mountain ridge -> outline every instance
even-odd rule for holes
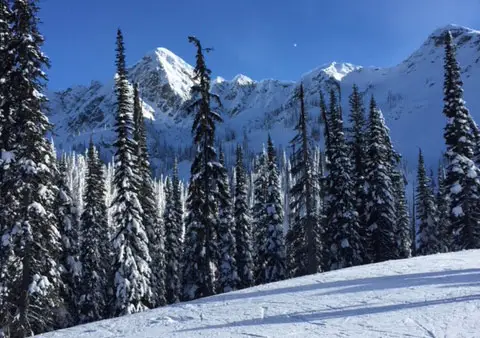
[[[426,162],[432,167],[440,157],[444,120],[442,113],[443,48],[440,37],[446,30],[450,30],[458,47],[458,58],[461,65],[467,103],[475,117],[480,106],[480,102],[470,90],[480,84],[475,75],[480,75],[480,32],[463,26],[447,25],[432,32],[422,45],[403,61],[394,66],[385,68],[357,66],[349,63],[332,63],[315,68],[301,75],[297,81],[285,81],[273,79],[253,80],[246,75],[239,74],[229,81],[219,77],[212,79],[212,91],[220,96],[223,104],[221,112],[225,122],[218,127],[218,138],[227,150],[239,142],[249,146],[251,152],[260,151],[268,130],[280,148],[286,148],[291,137],[297,110],[294,92],[300,81],[304,84],[309,115],[314,119],[319,115],[318,105],[320,89],[325,91],[335,82],[339,83],[342,90],[342,107],[348,112],[348,97],[355,82],[366,100],[374,94],[392,132],[392,138],[407,162],[414,160],[419,147],[425,148]],[[191,117],[185,108],[190,98],[190,88],[192,84],[193,67],[167,49],[159,47],[150,52],[128,69],[130,80],[139,84],[147,125],[152,161],[158,175],[169,168],[174,154],[187,161],[191,154],[191,139],[190,135]],[[64,91],[49,93],[52,123],[56,124],[57,146],[60,151],[83,151],[91,135],[100,148],[104,159],[108,160],[113,152],[111,145],[115,136],[112,129],[115,111],[115,98],[112,80],[104,84],[94,80],[90,86],[73,87]],[[429,123],[428,130],[418,127]],[[320,125],[313,124],[315,128],[321,129]]]

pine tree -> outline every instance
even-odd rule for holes
[[[366,125],[365,112],[361,95],[356,85],[353,86],[353,91],[349,99],[350,107],[350,122],[352,126],[349,138],[350,139],[349,143],[353,167],[352,176],[354,180],[354,193],[356,197],[356,210],[358,214],[360,228],[359,229],[359,234],[362,239],[362,247],[364,248],[368,247],[367,228],[366,230],[367,219],[366,206],[367,200],[365,182],[366,171],[365,162],[367,155],[366,132]],[[363,260],[367,259],[365,251],[362,254]]]
[[[417,255],[427,255],[437,253],[441,251],[440,234],[439,235],[437,210],[435,204],[434,195],[431,189],[431,183],[429,178],[426,173],[425,165],[423,155],[420,149],[419,154],[417,176],[417,190],[415,202],[416,204],[416,216],[418,221],[417,228],[417,241],[418,245],[417,250]]]
[[[451,251],[480,248],[480,182],[478,178],[480,172],[474,161],[475,138],[468,121],[472,119],[463,99],[463,84],[460,78],[460,69],[456,59],[455,45],[453,45],[451,33],[447,32],[445,36],[444,83],[444,106],[443,113],[448,119],[444,134],[447,149],[446,153],[447,165],[446,171],[445,188],[449,192],[450,210],[450,232],[453,236]]]
[[[230,186],[228,176],[228,172],[225,167],[224,155],[222,151],[220,151],[219,160],[223,167],[219,181],[218,186],[220,200],[219,201],[219,226],[218,230],[219,242],[220,260],[218,266],[220,271],[219,280],[219,292],[229,292],[237,289],[240,281],[238,275],[237,266],[235,258],[236,253],[235,228],[235,221],[233,217],[233,213],[232,200],[230,192]]]
[[[255,272],[254,270],[255,282],[256,285],[265,284],[265,259],[264,244],[267,238],[266,218],[266,214],[267,184],[268,177],[267,168],[267,159],[266,154],[263,150],[256,158],[254,166],[254,177],[253,181],[254,197],[254,201],[252,209],[252,234],[254,242]]]
[[[253,274],[253,268],[254,268],[252,252],[253,252],[251,226],[251,221],[247,198],[247,177],[244,165],[242,148],[239,144],[237,147],[237,156],[235,168],[236,177],[235,198],[234,208],[235,226],[236,253],[235,257],[237,265],[237,269],[239,278],[238,288],[241,289],[253,286],[254,281]]]
[[[63,266],[62,276],[63,284],[61,295],[67,310],[67,317],[63,326],[69,326],[76,325],[79,321],[77,304],[79,287],[80,287],[82,270],[79,258],[80,216],[76,207],[73,202],[72,194],[66,183],[66,167],[65,158],[60,160],[58,168],[55,165],[52,169],[56,178],[56,185],[58,188],[54,204],[54,212],[58,221],[58,228],[60,232],[62,240],[62,248],[61,263]],[[55,149],[52,149],[52,157],[55,158]]]
[[[313,171],[312,152],[311,142],[307,128],[307,113],[304,104],[304,96],[303,85],[300,85],[298,96],[300,103],[300,114],[299,121],[295,129],[298,133],[290,142],[293,148],[291,174],[294,182],[290,192],[291,198],[290,211],[291,209],[291,227],[287,235],[287,261],[289,274],[295,277],[319,272],[322,261],[322,257],[321,228],[320,229],[315,199],[319,195],[317,181]]]
[[[116,59],[117,75],[115,86],[117,98],[117,111],[115,128],[117,134],[115,160],[115,172],[114,183],[117,190],[117,194],[112,205],[114,211],[113,220],[116,232],[114,236],[115,260],[114,264],[115,278],[115,294],[114,315],[120,315],[129,314],[146,310],[152,302],[152,295],[151,284],[152,272],[149,266],[151,259],[149,251],[148,235],[141,216],[143,211],[139,201],[140,183],[138,164],[134,152],[135,145],[130,137],[133,131],[132,110],[132,105],[125,63],[125,52],[122,33],[118,29],[117,36],[117,55]]]
[[[286,251],[283,230],[283,221],[284,215],[280,191],[280,183],[279,174],[276,161],[276,151],[269,134],[267,146],[267,193],[265,207],[266,220],[265,224],[266,232],[266,241],[260,245],[264,248],[261,250],[264,254],[265,259],[264,272],[264,282],[267,283],[283,280],[287,277],[286,260]]]
[[[370,105],[370,109],[368,125],[367,146],[366,176],[367,196],[367,215],[368,243],[371,243],[367,249],[367,258],[369,262],[379,262],[391,259],[396,258],[396,254],[392,248],[396,248],[395,235],[396,218],[395,213],[394,189],[391,178],[392,168],[392,153],[391,144],[386,140],[389,140],[388,131],[382,113],[377,107],[373,96]]]
[[[109,232],[107,220],[107,206],[105,202],[105,182],[102,164],[98,157],[98,153],[91,139],[87,155],[87,159],[88,169],[86,179],[86,186],[84,200],[85,204],[81,218],[82,226],[81,231],[80,260],[82,264],[82,279],[79,288],[79,297],[78,301],[80,322],[85,323],[100,320],[108,317],[109,313],[109,288],[113,286],[113,283],[109,283],[112,277],[111,264],[110,260],[112,248],[109,236]]]
[[[396,232],[395,236],[396,242],[396,246],[398,253],[398,258],[409,258],[412,254],[412,237],[411,222],[409,214],[405,188],[406,180],[401,172],[397,169],[392,177],[392,181],[394,193],[396,220]]]
[[[197,47],[196,64],[194,72],[194,80],[196,84],[192,88],[193,97],[200,97],[192,104],[191,109],[196,109],[192,130],[196,152],[191,168],[191,178],[188,190],[187,206],[188,214],[186,221],[186,229],[183,271],[183,299],[188,300],[215,294],[215,266],[218,261],[218,252],[216,235],[218,230],[218,180],[222,168],[218,161],[214,145],[215,135],[215,124],[222,121],[221,117],[211,109],[211,98],[218,100],[218,97],[210,93],[210,71],[205,64],[204,51],[199,40],[194,37],[189,37],[189,41]]]
[[[61,286],[60,269],[57,263],[60,259],[60,239],[53,207],[56,188],[54,184],[52,168],[55,160],[51,155],[51,147],[45,137],[51,126],[42,110],[47,100],[42,93],[47,78],[42,68],[49,65],[48,59],[40,50],[44,40],[37,28],[38,22],[36,1],[15,0],[13,4],[12,44],[14,48],[10,52],[16,66],[8,76],[10,89],[8,107],[2,106],[2,116],[9,111],[9,131],[7,144],[2,144],[2,158],[10,157],[9,169],[7,173],[2,173],[2,196],[15,196],[17,203],[13,208],[8,208],[8,222],[4,230],[2,242],[9,241],[7,252],[11,253],[6,262],[10,280],[10,292],[2,306],[10,316],[1,319],[5,332],[13,337],[24,336],[47,331],[58,327],[61,306],[59,292]]]
[[[328,232],[325,237],[330,245],[330,260],[329,269],[336,269],[358,265],[363,262],[362,256],[363,252],[362,244],[362,239],[359,234],[360,225],[356,208],[356,198],[354,188],[354,181],[351,176],[353,171],[349,157],[348,149],[344,135],[343,128],[343,122],[340,108],[337,103],[333,88],[330,93],[330,133],[331,137],[329,141],[330,166],[327,181],[326,219]]]
[[[150,308],[161,306],[166,304],[165,295],[165,254],[163,249],[164,243],[163,229],[155,207],[155,197],[153,187],[154,183],[152,178],[147,144],[147,140],[142,106],[138,89],[138,85],[134,85],[134,101],[133,114],[134,126],[133,139],[135,142],[135,154],[137,162],[138,174],[140,180],[138,198],[143,211],[142,216],[142,221],[148,237],[148,248],[152,259],[150,265],[152,272],[152,277],[151,282],[153,295],[149,305]]]

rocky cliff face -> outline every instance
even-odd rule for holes
[[[367,101],[373,94],[384,113],[397,149],[403,154],[408,166],[413,168],[419,146],[425,151],[427,163],[435,166],[444,146],[443,137],[444,118],[442,114],[443,68],[443,47],[441,37],[446,30],[450,30],[454,36],[463,79],[467,105],[474,117],[479,117],[480,98],[476,95],[480,87],[480,32],[458,26],[450,25],[432,33],[421,47],[402,63],[390,68],[366,68],[343,63],[334,63],[319,67],[305,74],[296,82],[288,82],[269,79],[256,82],[244,75],[238,75],[232,80],[217,78],[212,81],[212,91],[220,96],[223,105],[219,109],[225,122],[218,127],[218,138],[228,153],[238,142],[246,144],[251,151],[259,151],[266,139],[266,133],[270,132],[278,147],[286,147],[293,134],[292,129],[297,119],[298,105],[294,98],[294,93],[300,82],[304,83],[308,108],[317,140],[321,142],[320,126],[318,122],[320,90],[326,91],[335,82],[341,86],[344,112],[348,112],[348,96],[354,83],[358,85]],[[149,136],[149,144],[154,164],[158,173],[168,168],[175,153],[186,161],[191,157],[191,117],[185,108],[190,98],[190,89],[192,82],[193,67],[167,49],[158,48],[145,56],[128,70],[130,80],[139,84]],[[109,83],[92,82],[91,86],[78,86],[50,94],[51,106],[50,118],[55,125],[55,141],[58,149],[65,151],[83,151],[90,137],[100,146],[104,160],[109,159],[113,151],[111,145],[115,136],[113,129],[115,109],[115,98],[112,79]]]

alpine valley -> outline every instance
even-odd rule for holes
[[[457,46],[457,58],[461,67],[467,106],[474,118],[479,119],[480,99],[478,95],[480,86],[480,31],[454,25],[449,25],[433,32],[420,47],[403,62],[390,68],[363,67],[345,63],[333,63],[319,67],[304,74],[295,82],[270,79],[255,81],[244,75],[238,75],[229,81],[219,77],[212,82],[212,91],[220,96],[222,106],[218,108],[225,122],[218,125],[217,138],[225,150],[227,162],[232,163],[236,144],[243,143],[249,154],[260,152],[269,132],[279,149],[287,149],[298,115],[299,108],[293,94],[300,83],[304,83],[307,106],[315,139],[321,144],[323,137],[319,106],[320,89],[325,92],[333,85],[339,84],[342,91],[342,101],[344,120],[348,122],[348,100],[353,84],[357,85],[364,96],[366,105],[372,93],[384,114],[396,149],[402,154],[405,168],[413,171],[419,147],[423,149],[427,165],[435,167],[440,159],[444,146],[443,131],[446,121],[442,113],[443,101],[443,63],[444,49],[441,37],[446,30],[450,30]],[[192,83],[193,67],[167,49],[159,48],[149,53],[128,69],[130,82],[138,84],[143,102],[143,112],[147,122],[149,147],[156,176],[170,169],[175,156],[179,157],[181,177],[187,178],[192,156],[191,135],[192,114],[188,110]],[[74,86],[63,91],[49,93],[50,105],[49,118],[55,126],[54,140],[59,151],[84,152],[91,137],[100,149],[101,157],[108,162],[113,154],[115,104],[114,81],[113,77],[107,84],[93,81],[90,86]]]

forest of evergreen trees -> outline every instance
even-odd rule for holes
[[[436,177],[427,173],[420,149],[416,182],[415,208],[410,216],[405,190],[406,176],[400,166],[401,155],[395,151],[382,113],[373,96],[364,99],[355,85],[350,96],[350,129],[344,127],[339,88],[334,86],[319,98],[324,135],[322,145],[313,139],[304,100],[303,85],[299,85],[296,98],[300,114],[290,149],[280,155],[269,135],[265,135],[266,147],[247,165],[241,144],[237,145],[236,162],[233,168],[226,167],[223,151],[215,146],[215,126],[222,121],[221,113],[210,109],[218,98],[210,92],[211,72],[206,63],[206,49],[196,37],[187,38],[197,51],[192,104],[194,154],[189,182],[181,182],[176,162],[172,176],[152,178],[139,88],[128,81],[122,32],[116,32],[116,153],[111,163],[102,163],[93,141],[85,154],[57,154],[53,142],[47,138],[52,128],[45,114],[46,98],[43,94],[47,79],[44,71],[50,62],[41,50],[44,40],[38,29],[38,8],[34,0],[0,0],[0,337],[23,337],[79,324],[138,312],[170,304],[305,275],[359,265],[434,253],[480,248],[480,132],[464,103],[460,73],[450,32],[445,35],[444,83],[445,151]]]

